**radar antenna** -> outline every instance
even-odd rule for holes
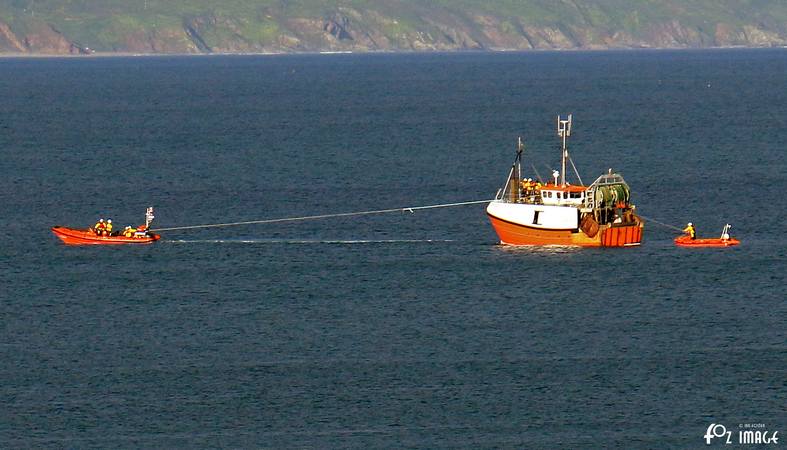
[[[153,207],[148,207],[146,210],[145,219],[145,223],[146,231],[150,226],[155,217],[153,213],[154,210]]]
[[[571,135],[572,119],[572,114],[569,114],[566,119],[561,119],[560,115],[557,118],[557,131],[558,135],[562,140],[562,150],[561,163],[560,182],[561,186],[566,186],[566,181],[565,177],[566,169],[566,160],[568,159],[567,138]]]

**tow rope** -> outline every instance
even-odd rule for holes
[[[682,232],[685,231],[681,228],[661,222],[655,219],[648,217],[645,216],[637,212],[636,214],[640,217],[649,221],[652,222],[656,223],[668,228],[678,231]]]
[[[355,212],[327,214],[284,218],[268,219],[248,221],[224,223],[208,224],[184,226],[160,228],[150,229],[155,232],[209,228],[225,227],[256,224],[263,224],[312,220],[339,217],[346,217],[389,213],[398,212],[413,212],[417,210],[421,210],[453,207],[491,202],[492,200],[477,200],[473,201],[469,201],[443,204],[386,209]]]

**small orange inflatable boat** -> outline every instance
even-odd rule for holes
[[[145,220],[145,226],[141,225],[135,229],[127,226],[127,230],[134,230],[133,235],[128,237],[121,234],[113,235],[101,235],[92,228],[84,229],[76,229],[60,226],[55,226],[51,228],[52,232],[67,245],[108,245],[131,244],[148,244],[159,240],[161,236],[150,232],[149,227],[154,218],[153,211],[153,206],[146,209]],[[103,219],[101,219],[102,224],[103,226]],[[111,224],[111,220],[107,221]]]
[[[721,237],[717,238],[713,238],[691,239],[691,237],[687,235],[681,236],[674,239],[674,243],[678,246],[683,247],[725,247],[734,246],[740,244],[739,240],[730,237],[729,232],[731,225],[726,224],[722,232]]]
[[[683,247],[726,247],[740,244],[739,240],[732,238],[727,239],[715,238],[691,239],[690,236],[681,236],[674,239],[674,243],[678,246]]]
[[[67,245],[106,245],[129,244],[148,244],[156,241],[160,239],[160,235],[150,233],[141,237],[109,236],[99,236],[91,229],[84,230],[76,229],[60,226],[54,226],[50,230]]]

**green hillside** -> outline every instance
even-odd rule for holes
[[[680,48],[730,46],[787,46],[787,2],[783,0],[530,0],[330,0],[326,1],[292,0],[49,0],[5,0],[0,5],[0,53],[84,53],[93,52],[176,53],[362,51],[421,51],[474,49],[495,50],[626,48]]]

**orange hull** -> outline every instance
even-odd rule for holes
[[[688,236],[681,236],[674,239],[674,243],[678,246],[683,247],[727,247],[740,244],[740,241],[736,239],[706,238],[702,239],[692,239]]]
[[[621,227],[613,226],[605,229],[600,233],[601,239],[601,246],[608,247],[616,247],[633,246],[641,244],[643,227],[641,224],[633,224],[635,225],[619,226]]]
[[[635,224],[623,226],[604,227],[592,238],[580,230],[575,231],[569,230],[552,230],[535,228],[503,220],[488,213],[491,222],[502,244],[515,245],[556,245],[594,247],[614,247],[635,246],[641,244],[643,224]]]
[[[146,237],[140,238],[130,238],[123,236],[99,236],[89,230],[80,230],[60,226],[56,226],[51,228],[54,234],[67,245],[109,245],[132,244],[148,244],[156,241],[160,239],[160,235],[152,234]]]

